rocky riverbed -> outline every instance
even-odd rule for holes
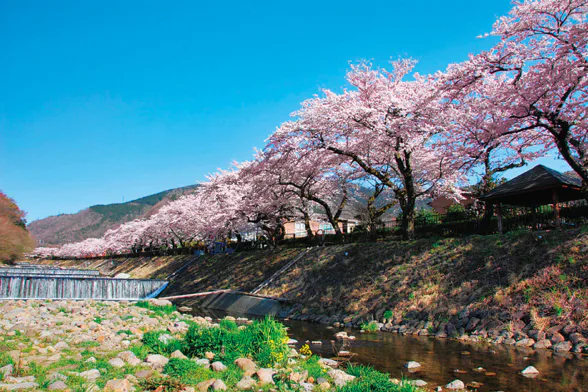
[[[291,347],[286,357],[271,366],[262,367],[250,358],[240,357],[228,362],[222,360],[231,356],[207,352],[201,357],[189,358],[179,349],[164,355],[154,353],[153,346],[168,349],[184,339],[191,326],[203,329],[222,329],[213,320],[176,311],[168,301],[152,300],[141,307],[129,302],[61,301],[0,301],[0,390],[20,390],[109,391],[114,392],[143,391],[272,390],[322,391],[343,388],[354,383],[370,383],[366,376],[359,374],[353,375],[338,368],[339,362],[320,358],[314,362]],[[239,330],[254,322],[229,318],[223,322],[230,328],[237,320],[241,325]],[[395,379],[392,385],[397,391],[414,390],[414,386],[402,385]],[[157,339],[146,344],[146,336]],[[279,344],[269,340],[268,345]]]

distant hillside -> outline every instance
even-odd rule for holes
[[[36,237],[39,242],[45,245],[59,245],[70,242],[75,242],[90,238],[100,237],[108,230],[117,227],[126,222],[140,218],[149,217],[159,210],[162,206],[184,194],[192,193],[198,185],[192,185],[185,187],[173,189],[127,202],[92,206],[75,214],[63,214],[46,218],[31,222],[28,226],[29,231]]]

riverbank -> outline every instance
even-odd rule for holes
[[[588,229],[532,233],[526,232],[447,239],[425,239],[407,242],[389,242],[339,245],[309,249],[299,262],[263,290],[263,294],[289,299],[294,305],[280,315],[294,319],[359,328],[374,329],[424,336],[476,340],[564,352],[587,353],[586,337],[588,322]],[[80,266],[100,269],[106,274],[129,273],[134,277],[169,278],[170,284],[164,295],[175,295],[221,289],[250,291],[281,268],[301,250],[286,249],[282,250],[242,252],[230,255],[194,257],[190,256],[105,260],[48,262],[66,266]],[[181,303],[197,306],[197,299]]]
[[[285,328],[279,323],[270,319],[255,321],[226,318],[217,323],[211,319],[177,312],[169,302],[157,300],[149,302],[37,301],[0,301],[0,390],[51,390],[123,392],[128,391],[176,391],[239,390],[328,391],[367,391],[379,389],[406,392],[418,390],[414,387],[367,368],[338,369],[339,363],[314,357],[307,347],[298,351],[288,346],[288,337]]]

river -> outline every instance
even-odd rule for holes
[[[382,332],[362,334],[355,330],[333,328],[324,325],[292,320],[281,320],[289,329],[290,338],[298,340],[298,350],[307,340],[313,353],[329,358],[335,357],[335,351],[341,349],[342,342],[333,342],[335,332],[344,330],[357,338],[344,348],[352,353],[351,362],[371,366],[396,378],[420,379],[428,382],[427,389],[442,386],[458,378],[479,392],[492,391],[550,391],[588,391],[588,358],[569,353],[557,354],[549,350],[534,350],[508,346],[466,342],[428,337],[408,336]],[[520,373],[526,366],[533,366],[540,372],[536,378],[523,377]],[[409,372],[403,366],[409,361],[416,361],[422,365],[417,372]],[[223,317],[227,313],[198,310],[195,314],[206,315],[216,318]],[[235,317],[249,317],[246,315],[230,314]],[[311,344],[312,341],[322,341],[321,345]]]

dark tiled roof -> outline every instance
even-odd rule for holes
[[[542,165],[538,165],[533,168],[510,180],[491,191],[479,197],[482,200],[490,200],[507,198],[523,194],[530,194],[542,190],[546,190],[557,187],[565,186],[580,189],[582,185],[581,179],[563,174],[555,170],[546,167]]]

